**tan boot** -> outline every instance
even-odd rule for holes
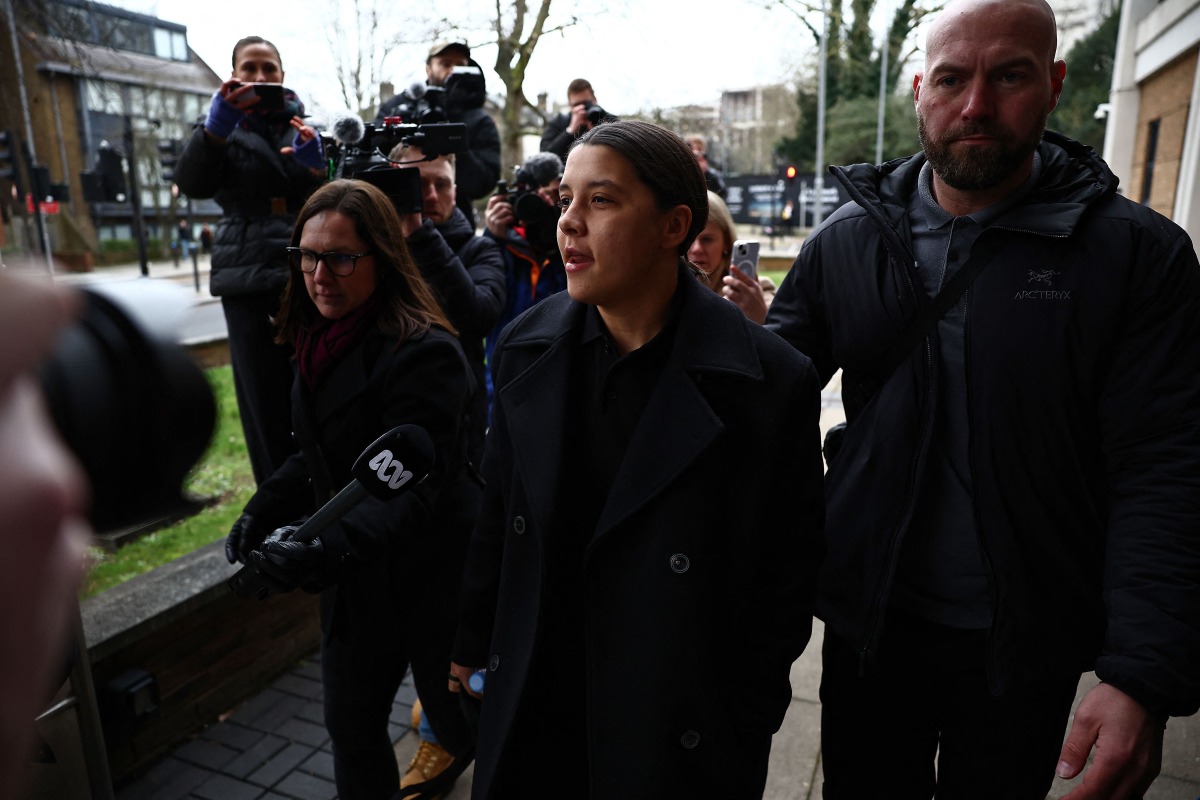
[[[418,748],[400,782],[400,789],[431,780],[439,775],[451,766],[455,759],[447,750],[437,744],[421,740]],[[439,794],[429,800],[440,800],[444,795]]]
[[[422,706],[419,698],[415,700],[415,701],[412,707],[410,722],[412,728],[415,732],[419,730]]]

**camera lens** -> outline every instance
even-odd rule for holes
[[[86,290],[84,317],[62,335],[52,355],[40,371],[41,384],[55,425],[84,468],[91,484],[93,498],[91,520],[97,531],[115,530],[171,513],[187,505],[180,490],[187,472],[204,453],[212,434],[215,421],[215,402],[204,374],[180,346],[150,338],[113,301]]]

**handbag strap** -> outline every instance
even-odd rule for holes
[[[924,306],[901,335],[884,352],[861,371],[863,377],[855,383],[864,405],[889,378],[903,360],[907,358],[939,321],[958,301],[975,279],[994,258],[1002,247],[999,236],[988,236],[976,241],[969,259],[943,286],[930,302]]]

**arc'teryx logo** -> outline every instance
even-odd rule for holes
[[[394,458],[391,450],[383,450],[368,462],[369,466],[375,469],[380,480],[387,483],[389,488],[394,490],[399,488],[413,478],[413,472],[404,469],[402,462]]]
[[[1018,300],[1056,300],[1071,301],[1071,290],[1053,290],[1055,280],[1062,272],[1049,269],[1027,269],[1027,283],[1047,287],[1043,289],[1027,289],[1016,292],[1013,299]]]
[[[1027,270],[1030,283],[1043,283],[1048,287],[1052,287],[1052,279],[1062,273],[1048,269],[1041,270]]]

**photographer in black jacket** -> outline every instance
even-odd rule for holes
[[[402,230],[407,238],[408,247],[423,276],[433,289],[440,304],[459,333],[460,341],[477,381],[477,390],[471,399],[468,455],[475,465],[480,464],[486,427],[486,394],[484,378],[484,337],[491,332],[504,306],[506,290],[501,247],[491,239],[476,235],[467,216],[456,205],[455,166],[459,153],[428,160],[418,147],[399,144],[388,156],[401,167],[420,169],[422,213],[401,215]]]
[[[457,154],[455,173],[458,206],[473,225],[474,213],[471,203],[491,192],[500,176],[500,140],[496,124],[482,108],[487,95],[482,68],[471,58],[469,46],[460,42],[439,42],[430,49],[426,64],[426,80],[424,88],[418,83],[381,104],[375,123],[382,123],[387,117],[398,116],[406,123],[441,122],[465,123],[470,150]]]
[[[582,78],[577,78],[569,84],[567,93],[569,112],[559,114],[545,126],[540,148],[540,152],[552,152],[565,162],[569,151],[574,141],[600,123],[612,121],[616,119],[598,105],[590,82]]]

